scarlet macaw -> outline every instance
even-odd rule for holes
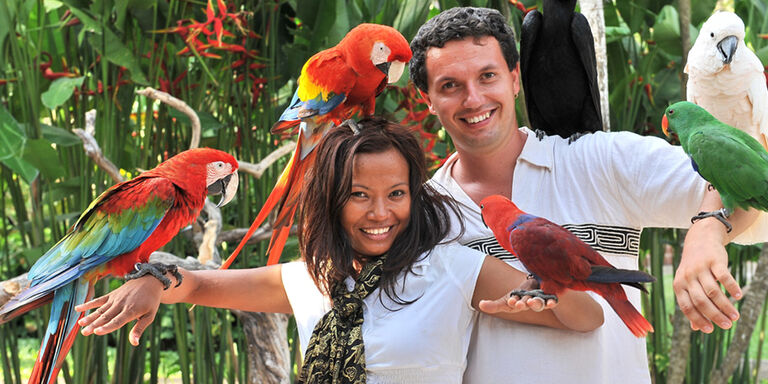
[[[298,126],[299,132],[297,147],[290,160],[251,226],[239,245],[222,265],[221,269],[228,268],[249,238],[274,208],[278,206],[278,213],[274,223],[269,248],[268,266],[277,263],[291,228],[304,175],[315,159],[313,150],[327,130],[359,113],[367,117],[374,113],[376,97],[387,84],[398,80],[412,55],[408,42],[398,31],[389,26],[374,24],[361,24],[351,30],[336,46],[315,54],[304,64],[298,82],[298,87],[291,102],[272,129],[272,133],[281,133]]]
[[[744,132],[718,120],[703,108],[687,101],[682,101],[668,107],[662,120],[662,129],[668,137],[672,131],[678,134],[683,150],[691,157],[693,168],[718,191],[724,207],[722,211],[702,213],[698,216],[713,216],[721,220],[730,228],[730,224],[724,219],[737,207],[748,209],[752,207],[762,211],[768,211],[768,152],[755,138]]]
[[[180,229],[196,219],[203,206],[207,193],[222,193],[221,206],[232,200],[238,184],[237,162],[233,156],[215,149],[199,148],[182,152],[131,180],[114,185],[94,200],[66,235],[34,264],[28,274],[29,286],[0,308],[0,324],[53,300],[49,323],[29,383],[53,383],[79,328],[77,322],[82,314],[75,311],[74,307],[91,299],[95,282],[106,275],[123,276],[135,269],[150,268],[147,262],[151,253],[164,245],[174,237]],[[158,275],[167,287],[171,281],[163,275],[162,267]]]
[[[654,328],[635,308],[628,300],[622,284],[646,291],[640,283],[656,281],[654,277],[640,271],[615,268],[597,252],[566,229],[548,220],[525,213],[509,200],[499,195],[493,195],[481,200],[482,217],[502,247],[516,256],[528,270],[540,283],[541,291],[512,292],[520,296],[529,295],[546,299],[551,298],[566,289],[595,292],[605,299],[635,336],[642,337]]]

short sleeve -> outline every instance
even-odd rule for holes
[[[479,274],[486,256],[485,254],[457,243],[449,243],[435,248],[436,254],[431,257],[432,263],[439,268],[444,270],[450,281],[458,287],[467,305],[471,308],[471,303]]]
[[[321,293],[308,273],[304,262],[290,262],[282,265],[281,272],[283,285],[295,318],[299,335],[303,355],[309,340],[316,324],[331,307],[329,299],[323,295]]]
[[[617,181],[618,193],[627,209],[633,213],[629,216],[639,220],[635,225],[639,227],[669,227],[686,228],[690,226],[690,218],[697,213],[706,190],[706,181],[695,172],[689,159],[680,146],[674,146],[657,137],[636,135],[632,133],[624,132],[612,136],[611,157],[615,163],[613,168]]]

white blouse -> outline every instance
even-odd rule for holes
[[[413,273],[401,275],[394,288],[403,301],[418,299],[413,304],[398,305],[378,288],[364,300],[363,307],[364,320],[362,330],[365,347],[368,383],[461,383],[466,363],[466,356],[472,328],[477,316],[471,304],[475,286],[485,255],[455,243],[438,246],[414,264]],[[296,319],[303,356],[316,324],[331,307],[329,299],[321,294],[309,275],[303,262],[295,262],[282,265],[283,284]],[[345,281],[350,289],[354,286],[354,280],[349,278]]]

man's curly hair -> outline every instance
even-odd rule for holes
[[[421,91],[427,92],[426,51],[431,47],[441,48],[449,41],[460,40],[470,36],[476,38],[491,36],[495,37],[499,43],[510,72],[514,69],[518,60],[518,54],[515,43],[514,32],[500,12],[494,9],[469,7],[455,7],[442,12],[422,25],[410,45],[413,55],[410,64],[410,78]]]

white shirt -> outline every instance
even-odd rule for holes
[[[368,383],[461,383],[466,364],[466,356],[472,329],[478,313],[470,306],[475,286],[485,255],[456,243],[438,246],[421,260],[415,263],[413,269],[416,274],[401,275],[394,288],[402,300],[419,299],[408,305],[398,305],[391,300],[378,288],[364,299],[362,332],[365,348]],[[316,324],[331,307],[329,299],[321,294],[309,275],[303,262],[282,264],[283,283],[296,320],[303,356]],[[346,282],[350,290],[354,285],[354,281],[349,277]]]
[[[640,136],[629,132],[609,133],[600,132],[585,136],[570,144],[556,135],[539,141],[529,129],[521,128],[527,135],[526,143],[516,163],[511,198],[520,209],[564,226],[594,248],[616,268],[637,269],[640,233],[643,227],[688,227],[692,216],[697,214],[707,183],[694,172],[687,157],[680,147],[674,147],[659,138]],[[604,299],[592,294],[604,308],[605,324],[593,332],[582,333],[503,321],[480,313],[469,351],[465,383],[598,383],[615,384],[649,383],[650,379],[644,338],[635,338]],[[450,195],[458,202],[464,216],[465,231],[459,242],[499,258],[524,271],[522,264],[501,248],[491,232],[482,222],[479,208],[452,178],[451,173],[458,156],[454,154],[436,173],[431,181],[439,191]],[[631,302],[640,309],[640,293],[637,289],[624,288]],[[764,242],[768,231],[762,230]]]

